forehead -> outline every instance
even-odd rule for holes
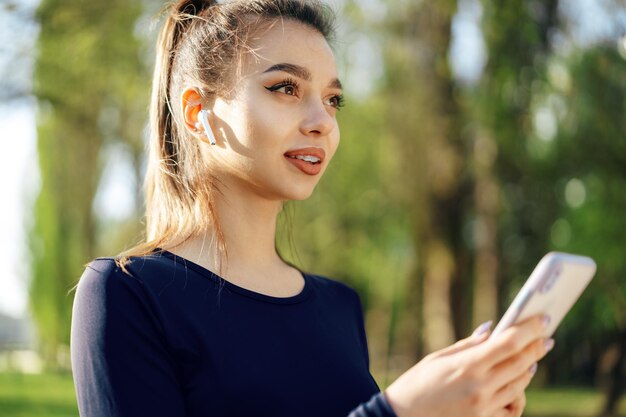
[[[257,74],[276,64],[283,63],[295,64],[306,68],[311,72],[313,80],[319,79],[319,81],[327,83],[329,79],[337,78],[335,58],[330,46],[322,34],[316,30],[296,21],[278,19],[254,31],[248,40],[250,51],[244,55],[242,63],[242,76],[247,76]]]

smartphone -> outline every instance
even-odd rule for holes
[[[552,336],[558,326],[592,279],[596,271],[596,264],[590,257],[557,252],[550,252],[542,258],[493,331],[490,337],[499,334],[512,325],[538,314],[546,314],[550,316],[551,320],[545,331],[545,338]]]

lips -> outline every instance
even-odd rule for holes
[[[317,175],[321,170],[325,156],[325,152],[323,149],[315,147],[310,147],[308,148],[303,148],[289,151],[284,154],[286,160],[307,175]]]

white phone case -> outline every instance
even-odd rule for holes
[[[558,326],[592,279],[596,271],[596,264],[591,258],[582,256],[557,252],[550,252],[542,258],[492,333],[490,337],[497,335],[510,326],[525,319],[538,314],[546,314],[550,316],[551,320],[544,334],[545,338],[552,336]]]

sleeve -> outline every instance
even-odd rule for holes
[[[358,407],[351,411],[348,417],[397,417],[395,412],[385,397],[383,392],[378,392],[372,396],[368,402],[360,404]],[[369,354],[365,329],[365,325],[362,304],[359,295],[354,291],[356,299],[358,319],[359,333],[366,362],[369,370]]]
[[[166,346],[165,337],[140,281],[122,272],[112,259],[96,259],[86,268],[79,282],[73,306],[70,343],[72,368],[80,415],[84,417],[133,417],[142,415],[156,417],[185,417],[185,407],[182,392],[178,383],[175,364]]]
[[[386,399],[383,392],[379,392],[374,394],[368,402],[360,404],[358,407],[351,411],[348,417],[398,417]]]

